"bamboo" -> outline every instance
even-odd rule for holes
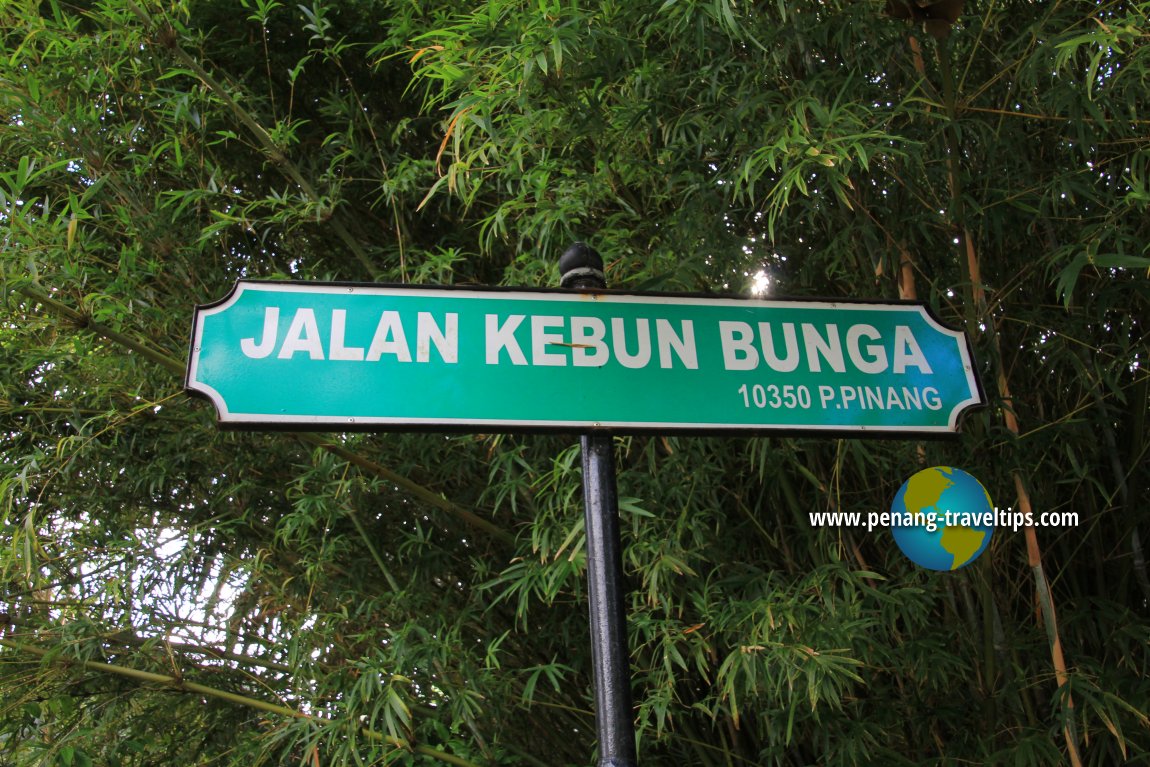
[[[348,504],[345,510],[346,515],[350,518],[357,531],[363,543],[368,550],[378,568],[393,592],[400,591],[399,585],[387,567],[381,555],[371,539],[359,518],[357,510]]]
[[[383,466],[339,445],[326,441],[323,437],[306,433],[301,433],[296,435],[301,441],[324,449],[356,466],[392,483],[407,491],[417,498],[434,507],[449,513],[475,529],[485,532],[503,543],[510,545],[514,543],[515,538],[512,534],[465,508]]]
[[[514,544],[515,536],[465,508],[448,500],[441,495],[377,463],[314,434],[298,433],[297,437],[300,441],[325,450],[397,486],[423,502],[454,516],[465,524],[494,538],[507,545]],[[186,370],[184,362],[175,357],[93,320],[85,314],[52,297],[47,291],[31,282],[18,287],[17,292],[32,300],[39,302],[53,313],[63,317],[82,329],[138,354],[172,372],[183,376]]]
[[[18,287],[17,292],[44,305],[54,313],[64,317],[80,328],[102,337],[118,345],[133,351],[172,372],[183,375],[185,367],[181,361],[167,354],[94,321],[85,314],[54,298],[38,286],[28,283]]]
[[[113,643],[130,647],[141,647],[148,644],[162,641],[165,646],[174,651],[182,653],[201,655],[216,659],[232,661],[239,664],[255,666],[282,673],[289,674],[293,672],[293,668],[289,665],[238,653],[227,651],[217,647],[153,638],[141,637],[129,632],[119,631],[105,635],[108,640]],[[22,623],[15,620],[10,616],[0,618],[0,626],[19,627]],[[77,603],[54,602],[53,605],[67,605],[75,607]]]
[[[114,674],[140,682],[156,684],[182,691],[211,697],[270,713],[292,718],[314,720],[311,715],[285,706],[196,683],[187,681],[180,676],[170,676],[103,662],[75,660],[52,655],[49,650],[0,638],[0,646],[39,657],[53,664],[65,666],[78,665],[88,670]],[[481,767],[473,762],[428,746],[411,744],[406,740],[360,727],[360,732],[364,737],[459,767]]]
[[[970,293],[967,305],[968,332],[984,329],[988,332],[998,370],[996,380],[1004,423],[1015,439],[1019,436],[1020,430],[1005,369],[1000,337],[988,312],[979,259],[962,208],[962,191],[960,171],[961,150],[953,125],[958,113],[957,95],[949,58],[949,47],[940,42],[938,57],[947,118],[950,122],[944,131],[948,151],[947,164],[950,185],[951,207],[950,214],[965,254]],[[1029,564],[1034,578],[1038,601],[1049,643],[1052,662],[1058,687],[1061,691],[1069,683],[1069,675],[1062,649],[1054,603],[1041,559],[1041,551],[1034,526],[1028,525],[1024,529]],[[1064,699],[1065,710],[1063,734],[1072,767],[1081,767],[1082,763],[1077,744],[1077,735],[1073,717],[1073,697],[1068,693]],[[1031,500],[1020,470],[1014,468],[1011,472],[1017,495],[1019,510],[1026,515],[1032,514]]]
[[[232,97],[228,90],[203,67],[198,60],[189,54],[176,42],[174,32],[163,33],[163,41],[179,61],[191,71],[208,89],[222,100],[254,137],[265,154],[300,190],[310,201],[318,203],[321,197],[295,164],[278,147],[268,131]],[[337,235],[374,280],[381,275],[358,242],[334,215],[329,221]],[[127,6],[144,24],[151,26],[153,22],[144,10],[129,0]]]

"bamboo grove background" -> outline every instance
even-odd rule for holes
[[[0,765],[586,765],[594,753],[578,450],[575,436],[227,433],[181,387],[192,306],[222,297],[238,277],[520,286],[555,286],[558,254],[577,239],[604,253],[612,287],[742,294],[766,281],[770,295],[922,300],[970,336],[991,406],[969,417],[957,440],[619,438],[617,445],[640,759],[646,765],[1112,765],[1150,760],[1150,586],[1146,565],[1148,299],[1150,295],[1150,3],[1110,0],[853,1],[524,1],[8,0],[0,8]],[[905,477],[939,463],[971,471],[1003,508],[1077,512],[1078,527],[998,532],[978,563],[955,573],[927,573],[903,558],[887,533],[811,527],[809,511],[884,511]]]

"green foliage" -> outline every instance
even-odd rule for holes
[[[617,443],[638,743],[643,764],[920,765],[1072,763],[1068,741],[1087,765],[1144,764],[1150,753],[1149,589],[1140,503],[1150,489],[1146,317],[1150,315],[1150,51],[1146,1],[969,3],[945,40],[884,15],[880,1],[585,3],[214,0],[7,1],[0,9],[0,211],[0,763],[16,765],[145,765],[587,764],[594,749],[579,452],[571,436],[220,433],[210,409],[180,391],[191,307],[223,296],[238,277],[543,286],[557,283],[557,255],[573,240],[588,240],[605,255],[614,288],[745,293],[759,274],[774,295],[897,299],[911,288],[945,320],[968,330],[991,403],[951,442],[623,437]],[[1000,529],[979,563],[954,574],[917,571],[881,533],[812,528],[809,511],[884,511],[904,478],[924,465],[960,465],[982,480],[1000,507],[1015,506],[1019,477],[1036,512],[1077,512],[1078,527],[1038,530],[1048,593],[1037,589],[1022,533]],[[1065,680],[1052,664],[1049,637],[1035,606],[1057,605]]]

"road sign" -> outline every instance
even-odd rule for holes
[[[211,399],[223,425],[337,429],[378,428],[440,428],[500,431],[609,429],[624,432],[756,432],[779,431],[906,434],[955,432],[963,412],[984,403],[965,334],[942,326],[922,304],[739,299],[602,292],[478,290],[319,283],[240,281],[223,301],[196,308],[186,387]]]

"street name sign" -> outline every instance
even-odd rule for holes
[[[984,404],[966,335],[942,325],[923,304],[721,298],[701,296],[531,290],[467,289],[240,280],[226,298],[197,308],[185,387],[212,400],[223,426],[308,429],[465,429],[473,431],[594,430],[672,433],[838,432],[846,435],[955,433],[964,411]]]

